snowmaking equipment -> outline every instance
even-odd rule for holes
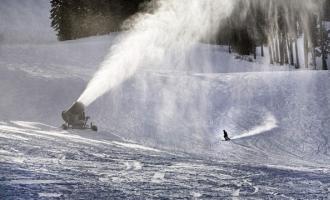
[[[62,112],[62,117],[65,122],[62,126],[63,129],[66,130],[70,128],[75,129],[90,129],[94,131],[97,131],[97,126],[93,125],[92,122],[89,124],[87,123],[90,117],[86,116],[85,115],[85,107],[83,103],[76,101],[78,102],[74,102],[72,106],[69,109]]]

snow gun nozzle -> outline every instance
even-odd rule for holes
[[[68,123],[73,116],[77,116],[82,115],[85,111],[85,107],[83,103],[77,101],[75,102],[74,102],[72,106],[67,110],[64,110],[62,113],[62,117],[64,121]]]

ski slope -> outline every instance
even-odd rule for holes
[[[0,199],[199,199],[330,199],[329,152],[330,104],[329,72],[311,71],[290,71],[289,67],[269,66],[267,56],[254,62],[248,62],[244,59],[236,59],[234,54],[228,55],[226,47],[202,44],[197,44],[182,58],[175,53],[159,63],[143,62],[136,74],[130,79],[95,102],[87,108],[87,113],[98,126],[99,132],[76,130],[63,131],[60,126],[63,122],[59,114],[78,98],[112,46],[127,33],[112,34],[108,36],[92,37],[73,41],[57,42],[54,31],[49,27],[49,2],[42,0],[2,0],[0,4],[0,119]],[[228,142],[222,141],[222,129],[227,130],[232,140]],[[301,39],[298,47],[302,51],[303,44]]]
[[[253,165],[242,162],[236,163],[202,158],[186,154],[172,153],[129,143],[106,133],[99,133],[79,131],[64,132],[58,128],[41,123],[16,121],[1,122],[0,135],[1,139],[0,162],[1,177],[0,182],[0,198],[5,199],[124,199],[169,198],[212,199],[231,199],[235,198],[254,199],[277,198],[284,199],[308,197],[315,198],[327,197],[330,184],[327,168],[301,168],[276,165]]]
[[[100,132],[65,130],[59,128],[62,122],[60,115],[80,94],[106,54],[109,47],[115,43],[117,35],[112,35],[65,42],[55,42],[40,44],[7,44],[0,47],[0,141],[0,198],[46,199],[55,198],[187,198],[255,199],[276,198],[280,199],[301,198],[329,198],[329,147],[330,105],[329,72],[311,71],[270,71],[263,60],[253,63],[235,59],[233,55],[228,55],[225,48],[201,44],[196,46],[187,56],[186,65],[192,67],[186,71],[173,70],[167,61],[158,66],[145,64],[135,76],[88,107],[86,112],[99,127]],[[222,141],[222,129],[226,129],[232,139],[229,143]],[[197,59],[196,55],[205,55],[208,59]]]

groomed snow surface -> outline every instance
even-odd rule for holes
[[[226,53],[226,48],[202,44],[196,45],[185,58],[185,70],[172,69],[170,59],[159,65],[146,64],[140,68],[136,75],[89,106],[86,112],[99,127],[99,132],[76,130],[63,131],[60,127],[62,123],[60,113],[78,98],[115,40],[113,36],[102,36],[73,41],[42,44],[2,44],[0,48],[0,199],[148,199],[152,198],[229,199],[330,199],[330,86],[330,72],[310,71],[283,71],[284,67],[267,66],[267,59],[261,59],[253,63],[237,59]],[[222,129],[226,129],[233,141],[223,142]]]

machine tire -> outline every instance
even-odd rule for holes
[[[98,129],[97,126],[93,125],[92,124],[91,129],[96,132],[97,132]]]
[[[67,130],[68,128],[69,127],[65,124],[63,124],[62,127],[63,130]]]

